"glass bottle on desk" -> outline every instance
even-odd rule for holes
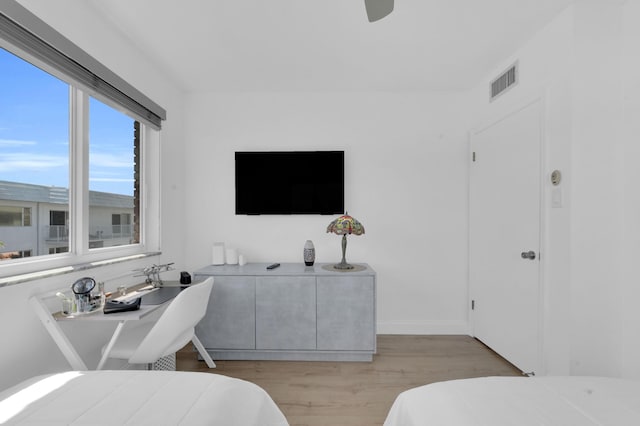
[[[98,292],[99,304],[98,309],[102,308],[105,304],[106,299],[105,295],[104,286],[104,282],[98,282]]]

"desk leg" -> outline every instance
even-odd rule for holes
[[[34,296],[30,298],[30,302],[36,313],[46,329],[71,366],[74,370],[83,371],[89,370],[86,365],[77,352],[55,319],[54,319],[49,310],[40,299]]]
[[[216,364],[215,363],[200,341],[194,333],[193,339],[192,337],[192,342],[206,363],[209,368],[216,368]]]
[[[113,347],[122,331],[125,321],[119,321],[119,322],[109,342],[106,347],[98,364],[95,370],[101,370],[106,362]]]

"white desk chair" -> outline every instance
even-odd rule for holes
[[[213,283],[213,277],[209,277],[204,282],[190,286],[180,292],[172,301],[155,323],[146,323],[123,330],[109,353],[108,358],[125,359],[131,364],[151,364],[166,356],[176,352],[183,347],[190,341],[194,341],[195,345],[201,344],[195,335],[195,327],[205,315]]]

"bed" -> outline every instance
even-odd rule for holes
[[[640,426],[640,382],[613,378],[577,377],[490,377],[449,381],[430,384],[403,392],[396,399],[389,412],[384,425],[389,426],[437,425],[442,426],[453,425],[457,426],[478,425],[495,426],[510,425],[529,426],[586,426],[595,425]]]
[[[279,426],[288,424],[282,413],[267,393],[260,387],[252,383],[215,374],[191,372],[157,371],[129,371],[94,371],[86,372],[74,371],[35,377],[0,393],[0,424],[49,425],[200,425],[248,426],[252,425]]]

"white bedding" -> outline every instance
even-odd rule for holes
[[[435,425],[440,426],[454,425],[519,426],[588,426],[595,425],[640,426],[640,382],[612,378],[576,377],[492,377],[458,380],[435,383],[405,391],[398,396],[390,410],[384,425],[393,426]]]
[[[0,393],[0,424],[43,425],[220,425],[228,426],[273,425],[288,425],[286,419],[268,394],[260,387],[252,383],[215,374],[206,373],[159,371],[91,371],[87,372],[71,372],[35,377]]]

